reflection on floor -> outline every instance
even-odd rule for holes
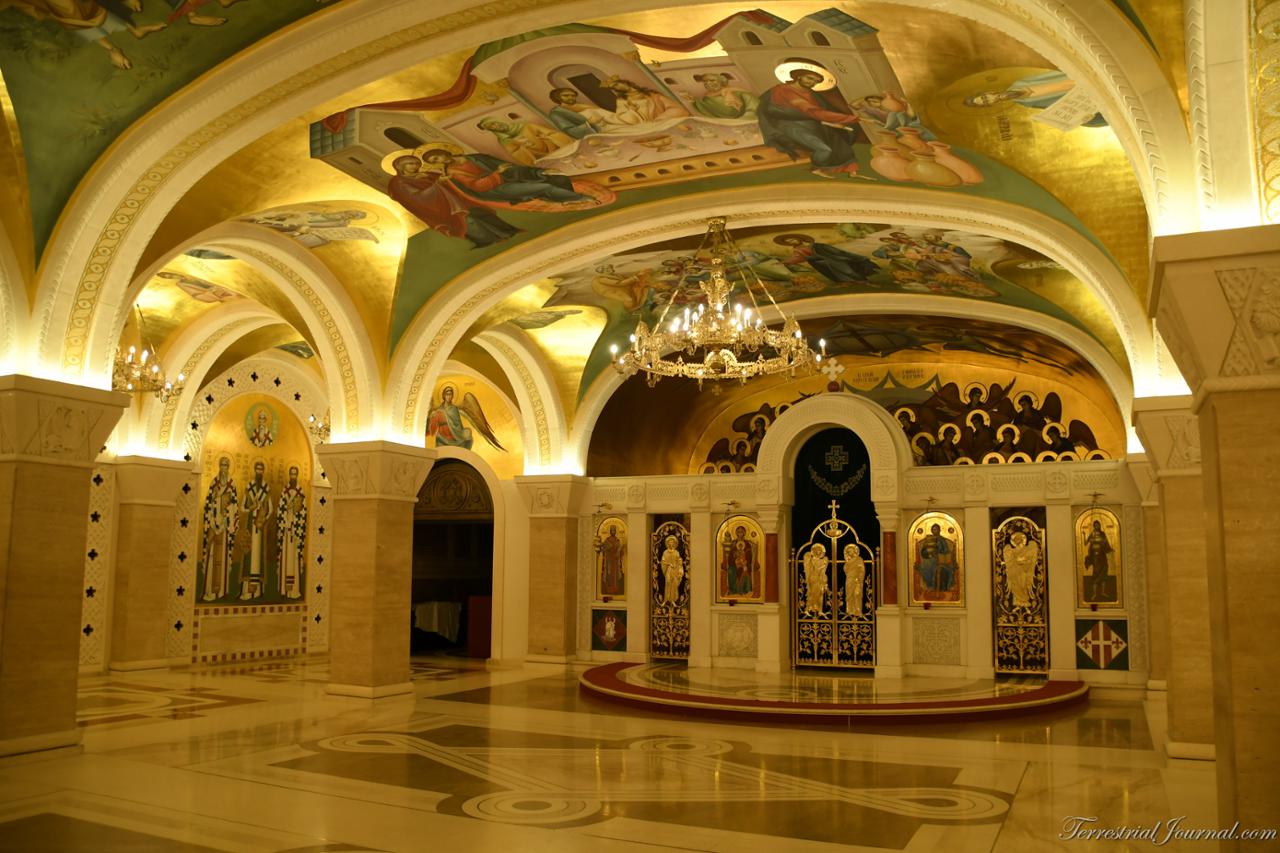
[[[1000,721],[830,728],[690,721],[613,706],[578,691],[579,668],[538,665],[491,670],[463,659],[415,659],[413,696],[373,703],[324,695],[327,667],[317,659],[87,678],[81,685],[84,754],[0,762],[0,851],[408,851],[819,850],[1006,851],[1118,849],[1056,838],[1069,816],[1098,817],[1097,826],[1132,826],[1186,814],[1186,826],[1213,827],[1213,764],[1168,761],[1159,750],[1163,705],[1121,691],[1094,693],[1088,704]],[[732,692],[735,676],[725,674],[717,682]]]
[[[799,670],[770,674],[735,668],[697,668],[671,662],[642,664],[616,662],[589,668],[579,678],[584,690],[631,706],[731,720],[744,716],[787,724],[794,717],[822,718],[837,723],[867,718],[899,722],[908,720],[994,718],[1083,701],[1089,692],[1086,684],[1078,681],[1050,681],[1037,677],[1015,677],[996,680],[915,676],[897,679],[875,678],[870,671]]]

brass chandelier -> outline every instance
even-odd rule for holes
[[[162,402],[168,402],[171,397],[181,391],[185,378],[181,372],[177,375],[176,382],[168,380],[145,330],[144,319],[140,306],[135,305],[138,319],[139,344],[117,349],[113,363],[112,390],[134,393],[152,393]]]
[[[704,381],[713,381],[712,392],[720,393],[722,381],[745,381],[755,377],[783,373],[811,373],[825,354],[825,341],[818,342],[822,353],[815,353],[805,340],[797,321],[783,312],[728,233],[724,216],[710,219],[705,237],[671,291],[652,328],[641,319],[630,337],[630,348],[620,353],[616,344],[610,348],[615,369],[626,378],[643,371],[651,388],[663,377],[682,377],[696,380],[700,390]],[[761,293],[783,322],[781,329],[766,326],[756,292]],[[689,295],[687,285],[696,278],[701,293],[678,309],[675,304]],[[731,305],[731,298],[738,284],[744,292],[743,298]],[[735,274],[732,282],[727,267],[732,267]]]

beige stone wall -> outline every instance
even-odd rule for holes
[[[573,654],[575,643],[573,628],[576,609],[577,518],[533,516],[530,520],[530,535],[528,552],[529,570],[529,654],[565,656]]]

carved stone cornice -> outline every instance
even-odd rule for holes
[[[334,484],[334,500],[373,499],[414,502],[436,457],[435,450],[383,441],[323,444],[316,450],[331,483]]]
[[[170,507],[176,506],[180,488],[192,475],[193,467],[191,462],[143,456],[122,456],[116,458],[113,464],[116,477],[115,489],[119,504]]]
[[[582,502],[591,484],[590,478],[572,475],[534,475],[515,477],[516,484],[530,515],[540,517],[577,517],[580,513]]]
[[[1201,473],[1201,450],[1198,418],[1191,408],[1192,398],[1188,394],[1174,397],[1148,397],[1135,400],[1133,415],[1136,430],[1146,452],[1145,456],[1157,480],[1168,476],[1195,476]]]
[[[132,399],[130,395],[21,375],[0,376],[0,461],[30,461],[86,468],[92,467],[106,440]]]
[[[1153,286],[1150,310],[1167,345],[1192,390],[1191,412],[1198,410],[1206,394],[1222,391],[1280,388],[1280,224],[1155,238],[1153,250]]]

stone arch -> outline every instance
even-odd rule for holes
[[[246,262],[275,286],[300,315],[324,365],[329,398],[336,403],[333,410],[333,428],[337,434],[370,431],[376,419],[382,378],[368,336],[364,333],[359,314],[341,282],[311,252],[285,236],[267,229],[241,222],[226,222],[208,229],[174,249],[132,282],[111,326],[94,328],[90,350],[94,362],[108,365],[132,298],[148,283],[155,272],[176,255],[195,247],[213,248]]]
[[[558,469],[565,448],[567,427],[555,380],[541,352],[527,334],[515,327],[501,327],[488,330],[475,338],[475,342],[489,352],[506,374],[515,392],[524,441],[525,473],[545,473]]]
[[[905,435],[885,410],[871,401],[851,394],[827,393],[803,400],[787,409],[769,428],[761,444],[757,464],[757,477],[771,477],[782,484],[783,503],[788,503],[793,495],[793,465],[800,448],[809,437],[830,426],[845,427],[856,433],[866,446],[869,455],[872,499],[878,504],[894,504],[898,501],[903,474],[912,464],[912,456]]]
[[[430,388],[443,362],[479,314],[525,284],[613,253],[643,246],[658,239],[699,233],[711,215],[729,215],[732,227],[857,219],[891,222],[905,220],[917,225],[979,231],[1015,241],[1039,251],[1066,267],[1101,298],[1123,342],[1138,393],[1159,383],[1150,320],[1121,272],[1101,249],[1072,229],[1043,214],[1004,203],[934,191],[897,188],[819,185],[806,189],[808,206],[800,209],[774,188],[764,187],[722,192],[694,200],[677,198],[594,217],[588,222],[570,225],[516,247],[459,275],[417,313],[399,344],[390,368],[388,388],[390,410],[403,415],[391,428],[411,434],[422,417],[420,402],[423,387]],[[976,302],[971,316],[980,313]]]
[[[339,91],[347,91],[462,44],[475,43],[558,23],[575,14],[573,3],[539,4],[526,12],[481,5],[440,15],[431,4],[395,4],[371,10],[361,4],[335,7],[274,37],[272,52],[250,51],[224,64],[155,108],[97,163],[62,216],[46,254],[36,300],[39,358],[59,373],[72,377],[104,368],[87,357],[88,336],[99,323],[100,300],[123,292],[146,239],[128,239],[131,233],[151,234],[186,191],[223,159],[288,118],[306,112]],[[1190,230],[1191,223],[1167,222],[1189,207],[1180,190],[1194,184],[1186,134],[1176,96],[1153,57],[1111,4],[1098,0],[1070,3],[1060,0],[1036,0],[1028,5],[957,0],[947,10],[1005,31],[1038,50],[1088,89],[1112,121],[1138,175],[1156,231]],[[616,13],[660,7],[666,0],[619,0]],[[210,116],[206,124],[191,133],[186,126],[193,115]],[[903,0],[913,5],[929,5],[929,0]]]

